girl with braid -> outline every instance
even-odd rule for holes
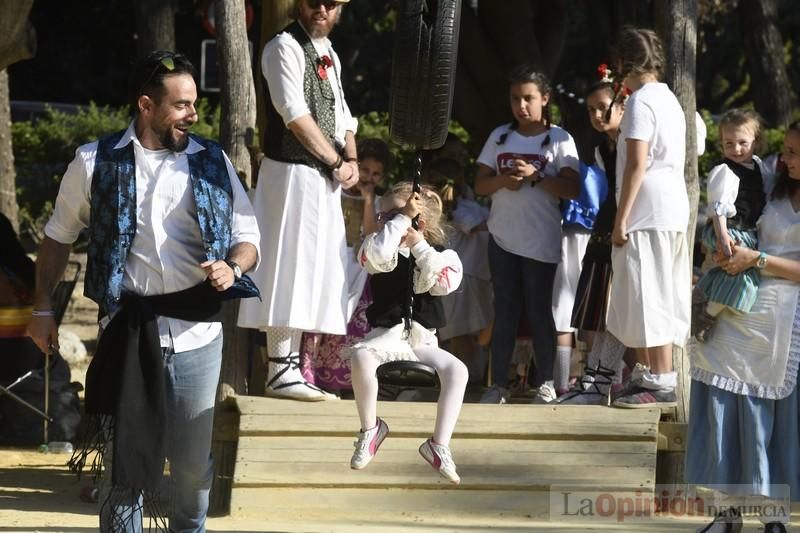
[[[614,273],[607,316],[607,330],[629,348],[635,348],[637,361],[629,383],[613,403],[618,407],[636,408],[676,406],[676,375],[672,367],[672,348],[674,343],[683,344],[688,336],[690,317],[691,272],[686,237],[689,215],[689,204],[684,179],[686,121],[683,109],[667,85],[659,81],[665,64],[663,47],[655,32],[645,29],[625,28],[619,42],[619,64],[624,86],[632,92],[626,103],[617,143],[616,182],[617,211],[612,232],[612,269]]]
[[[554,400],[553,371],[556,348],[555,326],[552,311],[552,298],[555,273],[561,257],[561,215],[559,203],[562,198],[577,198],[579,194],[579,160],[574,140],[565,130],[551,123],[549,113],[550,85],[545,76],[526,64],[513,69],[510,75],[510,104],[513,116],[512,122],[498,127],[489,136],[478,159],[479,167],[476,176],[475,193],[493,198],[489,220],[489,259],[494,295],[495,322],[491,341],[493,386],[481,398],[482,403],[504,403],[508,396],[508,373],[520,316],[524,304],[530,326],[535,354],[536,382],[530,385],[540,385],[535,402],[547,403]]]

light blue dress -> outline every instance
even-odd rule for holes
[[[737,485],[739,490],[725,492],[779,499],[784,497],[778,485],[790,485],[792,501],[800,501],[800,398],[796,385],[800,355],[800,313],[777,313],[773,320],[782,327],[792,328],[785,365],[787,387],[763,388],[729,379],[723,379],[693,367],[686,461],[686,481],[691,484],[706,486]],[[768,249],[771,239],[784,253],[775,254],[797,260],[800,247],[800,214],[794,211],[787,199],[772,201],[759,225],[762,249]],[[728,313],[726,320],[741,324],[747,320],[747,316]],[[716,326],[705,349],[714,352]],[[730,353],[739,350],[726,343],[723,348]],[[724,336],[717,336],[716,341],[722,343]],[[777,243],[778,234],[782,240]]]

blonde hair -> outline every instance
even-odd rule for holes
[[[423,232],[425,239],[429,244],[443,246],[447,243],[447,239],[442,220],[443,205],[440,197],[431,187],[423,185],[421,188],[422,208],[420,217],[425,223],[425,227]],[[396,197],[401,196],[407,198],[411,195],[413,184],[407,181],[394,184],[386,196],[392,196]]]
[[[751,130],[754,136],[755,140],[753,147],[753,152],[758,153],[762,151],[763,145],[762,126],[763,122],[759,114],[755,111],[744,109],[735,108],[727,111],[721,116],[718,127],[719,129],[720,143],[722,143],[722,132],[724,128],[732,128],[736,129],[743,128],[747,128]]]

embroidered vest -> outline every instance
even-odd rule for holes
[[[91,185],[89,236],[84,294],[99,305],[101,317],[118,309],[122,288],[125,263],[136,232],[137,215],[135,162],[133,141],[120,149],[113,149],[126,131],[122,131],[99,139]],[[196,214],[207,260],[226,259],[230,246],[233,196],[222,149],[218,143],[192,135],[193,140],[206,149],[187,156],[192,190],[196,207]]]
[[[309,37],[296,20],[282,31],[291,35],[302,47],[305,57],[305,67],[303,83],[304,97],[312,116],[328,141],[335,147],[335,98],[329,79],[322,79],[317,73],[321,60]],[[267,126],[263,144],[264,154],[271,159],[283,162],[301,164],[312,167],[328,177],[331,173],[326,164],[316,158],[302,145],[288,128],[272,103],[268,85],[265,83],[267,110]],[[332,72],[329,76],[339,74]]]

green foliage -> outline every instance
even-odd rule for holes
[[[17,195],[22,226],[32,228],[36,231],[43,226],[52,211],[52,205],[57,193],[61,178],[78,147],[113,132],[127,128],[131,119],[127,107],[113,108],[108,106],[100,107],[93,103],[74,114],[70,114],[47,108],[43,116],[33,120],[12,123],[12,138],[15,161]],[[212,108],[207,100],[201,99],[195,104],[200,118],[191,131],[195,134],[214,139],[219,137],[220,107]]]

